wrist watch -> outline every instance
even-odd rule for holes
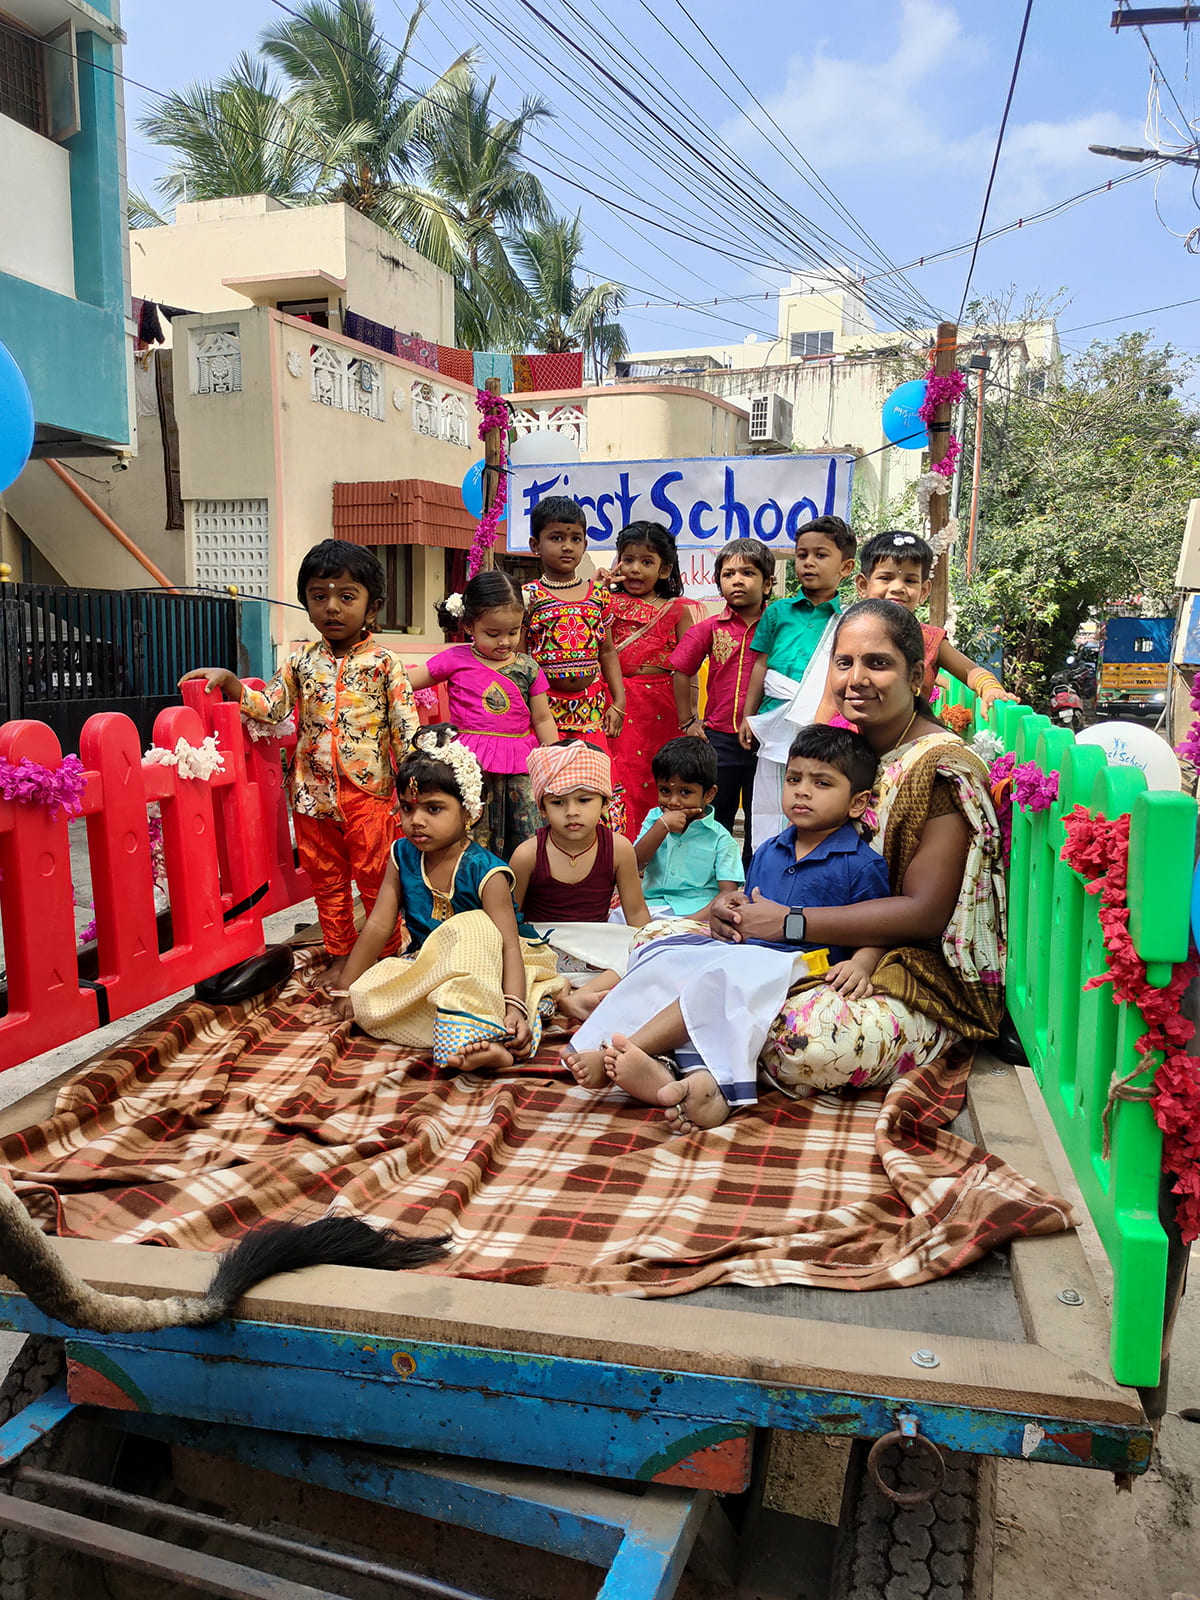
[[[805,911],[798,909],[792,909],[786,914],[783,927],[783,937],[786,942],[792,944],[799,944],[807,941]]]

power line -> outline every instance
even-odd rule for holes
[[[990,172],[983,203],[978,230],[970,261],[957,320],[961,323],[969,292],[979,246],[983,231],[1015,89],[1033,3],[1033,0],[1027,0],[1021,30]]]
[[[1108,318],[1060,330],[1060,334],[1068,334],[1118,322],[1133,320],[1162,311],[1200,303],[1200,297],[1195,297],[1190,299],[1149,308],[1136,312]]]

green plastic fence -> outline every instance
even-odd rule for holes
[[[1104,1157],[1103,1117],[1113,1079],[1126,1077],[1138,1065],[1135,1042],[1145,1030],[1137,1008],[1115,1004],[1109,984],[1084,992],[1085,983],[1107,970],[1096,896],[1085,893],[1084,880],[1058,858],[1066,835],[1062,819],[1077,803],[1109,819],[1131,813],[1128,893],[1131,937],[1153,984],[1165,987],[1173,964],[1187,958],[1197,805],[1189,795],[1148,791],[1139,769],[1108,765],[1101,750],[1078,744],[1070,731],[1018,704],[997,703],[986,725],[1021,762],[1034,761],[1044,773],[1060,773],[1058,802],[1038,814],[1014,807],[1009,902],[1006,990],[1008,1007],[1096,1228],[1113,1267],[1114,1295],[1110,1359],[1117,1382],[1150,1388],[1159,1382],[1166,1284],[1167,1238],[1159,1220],[1162,1139],[1148,1102],[1117,1100],[1110,1114],[1110,1151]],[[976,730],[981,725],[974,695],[959,683],[942,680],[943,704],[963,704],[976,712]],[[1132,1080],[1135,1087],[1152,1084],[1156,1055],[1150,1068]]]

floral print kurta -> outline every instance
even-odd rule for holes
[[[407,674],[399,657],[378,645],[370,635],[337,659],[323,640],[302,647],[289,655],[264,690],[244,689],[241,704],[243,714],[256,721],[278,723],[296,706],[298,739],[289,779],[290,799],[299,816],[340,818],[337,795],[339,774],[364,792],[387,800],[394,791],[394,769],[404,758],[420,723]]]

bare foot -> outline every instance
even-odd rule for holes
[[[454,1071],[506,1070],[514,1065],[514,1055],[497,1040],[477,1040],[465,1046],[461,1053],[449,1056],[445,1066]]]
[[[605,1070],[610,1080],[632,1097],[650,1105],[661,1104],[660,1091],[669,1086],[676,1086],[674,1075],[668,1067],[633,1044],[622,1034],[614,1034],[612,1044],[605,1053]]]
[[[584,1022],[605,996],[601,993],[585,987],[578,989],[569,989],[556,1000],[557,1012],[577,1023]]]
[[[676,1132],[689,1133],[714,1128],[724,1123],[730,1115],[730,1107],[711,1073],[706,1069],[699,1069],[660,1090],[657,1099]]]
[[[607,1082],[605,1067],[605,1056],[603,1051],[590,1051],[580,1052],[564,1051],[561,1056],[562,1063],[571,1073],[580,1087],[594,1091],[604,1088]]]

